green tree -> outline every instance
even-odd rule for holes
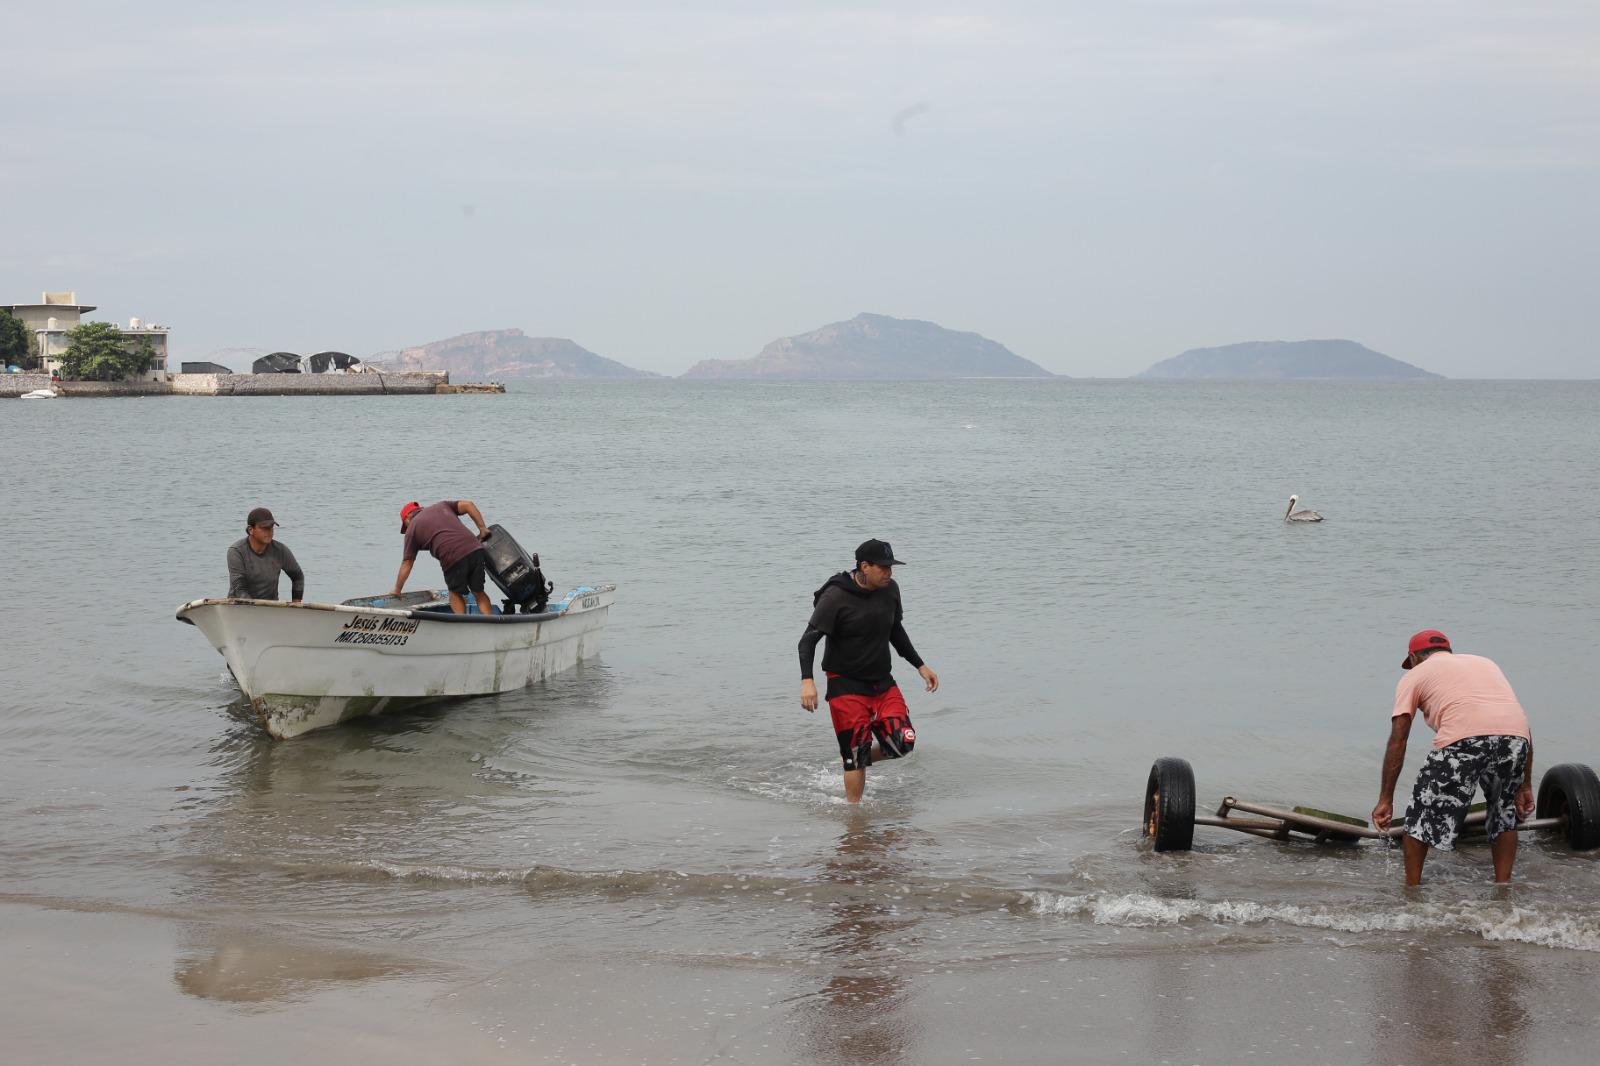
[[[33,369],[37,367],[37,340],[33,333],[22,321],[7,310],[0,309],[0,370],[5,366],[16,365],[24,369]]]
[[[81,324],[65,332],[68,346],[61,358],[61,375],[66,379],[115,381],[147,372],[157,355],[148,337],[141,337],[131,346],[115,324],[104,322],[90,322]]]

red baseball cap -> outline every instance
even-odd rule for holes
[[[400,511],[401,525],[401,533],[405,532],[407,520],[416,511],[421,509],[421,505],[415,501],[411,501],[404,505]]]
[[[1448,639],[1441,631],[1429,629],[1420,631],[1412,636],[1409,643],[1407,656],[1402,663],[1402,669],[1408,670],[1412,668],[1411,656],[1417,652],[1435,649],[1452,650]]]

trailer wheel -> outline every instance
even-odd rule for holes
[[[1589,850],[1600,846],[1600,780],[1591,768],[1584,764],[1568,763],[1552,767],[1543,774],[1538,794],[1536,815],[1541,818],[1563,816],[1567,818],[1566,835],[1569,845],[1575,850]]]
[[[1195,811],[1195,790],[1193,770],[1187,761],[1174,757],[1161,757],[1153,764],[1147,783],[1144,808],[1143,835],[1152,838],[1155,851],[1186,851],[1192,848]]]

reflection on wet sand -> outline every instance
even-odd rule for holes
[[[1200,1032],[1206,1028],[1205,1020],[1196,1016],[1197,1005],[1196,986],[1201,980],[1192,970],[1192,959],[1181,957],[1170,962],[1150,965],[1142,971],[1148,976],[1149,991],[1145,999],[1152,1020],[1144,1031],[1153,1062],[1195,1057],[1195,1048],[1200,1046]],[[1141,874],[1152,895],[1162,900],[1191,901],[1197,899],[1192,873],[1189,869],[1191,856],[1180,856],[1178,862],[1160,861],[1169,857],[1148,850],[1148,844],[1141,844]]]
[[[1370,1060],[1375,1063],[1419,1063],[1448,1062],[1455,1066],[1516,1066],[1527,1061],[1527,1040],[1532,1019],[1523,1002],[1524,989],[1531,987],[1528,970],[1515,959],[1512,946],[1491,943],[1445,947],[1409,943],[1402,948],[1396,966],[1380,968],[1372,1014],[1377,1020]]]
[[[585,686],[576,675],[532,693],[479,699],[356,722],[284,743],[270,739],[245,717],[211,748],[211,761],[221,772],[216,788],[187,792],[179,807],[189,816],[183,839],[189,869],[180,895],[186,914],[174,963],[174,981],[189,995],[240,1004],[263,1005],[359,982],[440,971],[440,963],[381,951],[385,943],[425,934],[440,919],[431,902],[408,900],[402,891],[375,903],[358,871],[414,852],[416,824],[459,825],[470,833],[482,803],[517,795],[520,785],[486,773],[477,752],[503,750],[528,728],[534,699],[558,696],[575,703],[604,697],[593,669]]]
[[[1144,1032],[1151,1051],[1150,1060],[1163,1062],[1181,1058],[1193,1058],[1200,1043],[1195,1021],[1196,999],[1194,988],[1197,979],[1191,968],[1191,960],[1179,958],[1167,961],[1153,961],[1142,969],[1148,976],[1151,992],[1145,1001],[1150,1017]]]
[[[308,922],[275,938],[269,929],[295,908],[279,905],[286,891],[282,883],[284,860],[309,863],[340,830],[339,806],[313,800],[338,792],[347,811],[362,804],[352,793],[372,786],[362,784],[369,775],[349,772],[371,756],[369,738],[337,731],[302,744],[285,744],[263,736],[251,725],[223,737],[213,749],[213,759],[229,767],[216,794],[196,798],[204,814],[189,825],[187,847],[198,860],[181,893],[190,912],[224,916],[219,924],[184,923],[174,963],[174,983],[188,995],[237,1004],[263,1006],[337,985],[418,972],[429,964],[328,944],[310,944],[301,939],[316,932]],[[231,924],[248,911],[261,914],[264,921],[247,930]]]
[[[906,840],[904,827],[874,827],[864,811],[852,810],[821,877],[845,889],[828,922],[808,938],[807,948],[818,954],[831,975],[817,994],[808,1018],[808,1043],[813,1061],[847,1063],[887,1063],[907,1058],[913,1038],[909,1014],[902,1009],[907,983],[899,968],[907,951],[917,940],[911,933],[916,918],[899,912],[893,902],[895,886],[908,874],[905,864],[894,861],[894,853]]]
[[[341,948],[265,939],[256,934],[236,930],[209,929],[177,957],[174,977],[178,986],[189,995],[241,1004],[261,1004],[309,993],[323,985],[437,971],[440,967],[428,962]]]

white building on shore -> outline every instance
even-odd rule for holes
[[[66,331],[82,323],[84,314],[96,310],[96,306],[79,304],[75,292],[45,292],[37,304],[0,305],[20,320],[36,337],[43,371],[51,374],[60,370],[62,356],[67,348]],[[134,341],[142,337],[150,340],[156,356],[143,380],[164,381],[168,379],[168,339],[170,331],[166,325],[143,324],[139,318],[131,318],[127,326],[119,328],[124,337]]]

